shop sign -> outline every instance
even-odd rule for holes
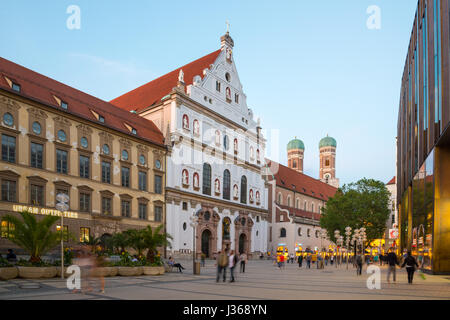
[[[30,206],[17,205],[13,205],[13,211],[15,212],[19,212],[26,211],[35,214],[59,216],[63,215],[64,217],[71,218],[78,218],[78,213],[69,211],[65,211],[63,212],[55,209],[43,208],[36,207]]]
[[[389,229],[389,239],[397,239],[398,237],[398,229]]]

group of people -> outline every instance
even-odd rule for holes
[[[223,276],[223,282],[226,282],[227,267],[230,272],[230,283],[235,282],[234,269],[240,260],[240,272],[245,274],[245,267],[247,263],[247,256],[244,252],[238,257],[234,250],[229,251],[227,247],[226,249],[217,253],[216,259],[217,273],[216,282],[218,282],[222,274]]]

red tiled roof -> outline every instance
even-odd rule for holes
[[[277,206],[281,207],[281,208],[289,211],[290,213],[290,215],[294,214],[297,218],[298,217],[306,218],[314,220],[319,221],[321,216],[319,213],[311,212],[300,209],[295,208],[284,205],[277,204]],[[277,207],[277,211],[281,211],[278,209]]]
[[[388,185],[397,183],[396,182],[396,177],[394,176],[387,184]]]
[[[183,66],[133,90],[118,97],[109,102],[128,111],[135,110],[140,111],[158,102],[172,91],[173,88],[177,86],[179,73],[182,68],[184,75],[185,86],[192,84],[194,76],[198,75],[203,77],[203,70],[210,67],[210,65],[214,63],[221,51],[220,49],[203,57]]]
[[[269,168],[278,166],[278,172],[272,172],[274,177],[276,181],[276,185],[312,197],[326,201],[336,193],[337,189],[336,188],[302,173],[300,173],[283,165],[277,163],[266,158],[266,162]],[[274,180],[270,175],[268,180]]]
[[[152,121],[146,119],[117,107],[109,103],[52,79],[0,57],[0,88],[19,95],[83,118],[89,120],[99,123],[97,119],[90,110],[92,110],[103,116],[106,120],[102,125],[148,141],[160,145],[164,145],[164,136]],[[13,91],[6,81],[5,76],[12,80],[21,86],[20,93]],[[67,110],[62,109],[54,98],[54,95],[68,104]],[[131,134],[129,129],[123,124],[126,123],[137,130],[137,135]]]

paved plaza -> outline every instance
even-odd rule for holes
[[[141,299],[182,300],[186,299],[223,300],[258,299],[304,300],[313,299],[341,299],[346,300],[365,299],[370,300],[385,299],[389,300],[398,299],[450,299],[450,276],[440,276],[426,275],[425,281],[416,273],[413,285],[408,285],[405,269],[397,270],[397,284],[390,284],[386,282],[386,267],[381,268],[382,273],[381,290],[371,290],[367,288],[366,283],[368,276],[364,267],[362,276],[356,276],[356,272],[351,265],[347,271],[345,265],[338,268],[329,265],[323,270],[303,268],[299,270],[298,265],[287,264],[284,270],[280,270],[270,261],[249,261],[245,273],[236,272],[236,282],[216,283],[215,278],[216,271],[213,261],[207,261],[207,266],[201,269],[201,275],[192,275],[192,261],[180,261],[185,268],[184,273],[171,272],[160,276],[120,277],[106,278],[106,291],[103,295],[96,290],[92,293],[82,294],[70,293],[66,287],[66,283],[60,279],[34,280],[17,279],[0,282],[0,299],[62,299],[66,300],[83,299],[91,300],[96,299],[104,300],[115,299]],[[37,284],[40,288],[32,289],[26,287]]]

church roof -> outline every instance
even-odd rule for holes
[[[329,147],[329,146],[333,147],[337,147],[337,143],[335,139],[327,135],[327,137],[322,138],[319,143],[319,148],[325,147]]]
[[[296,150],[298,149],[305,150],[305,147],[303,141],[299,139],[295,138],[288,143],[287,148],[288,152],[290,150]]]
[[[203,79],[203,70],[210,67],[210,65],[214,63],[221,51],[221,48],[203,57],[174,70],[154,80],[120,96],[110,101],[113,104],[128,111],[135,110],[138,112],[159,102],[164,97],[170,93],[173,88],[177,86],[179,73],[182,68],[184,75],[184,81],[186,86],[191,85],[193,81],[193,77],[197,75],[201,76]]]
[[[386,184],[389,185],[397,183],[396,182],[396,177],[395,176]]]
[[[38,73],[0,57],[0,89],[5,90],[48,106],[91,121],[99,123],[98,118],[92,113],[95,112],[104,117],[104,121],[101,125],[144,140],[160,145],[164,145],[164,137],[162,133],[153,122],[137,115],[119,108],[109,103]],[[5,77],[20,85],[20,92],[13,91],[7,81]],[[67,109],[62,109],[55,98],[56,97],[67,104]],[[126,124],[137,130],[137,134],[132,134]]]
[[[275,179],[276,181],[276,185],[299,193],[325,201],[326,201],[336,193],[337,189],[334,187],[316,179],[268,159],[265,160],[269,168],[278,166],[278,172],[272,172],[273,176],[269,176],[269,181]]]

